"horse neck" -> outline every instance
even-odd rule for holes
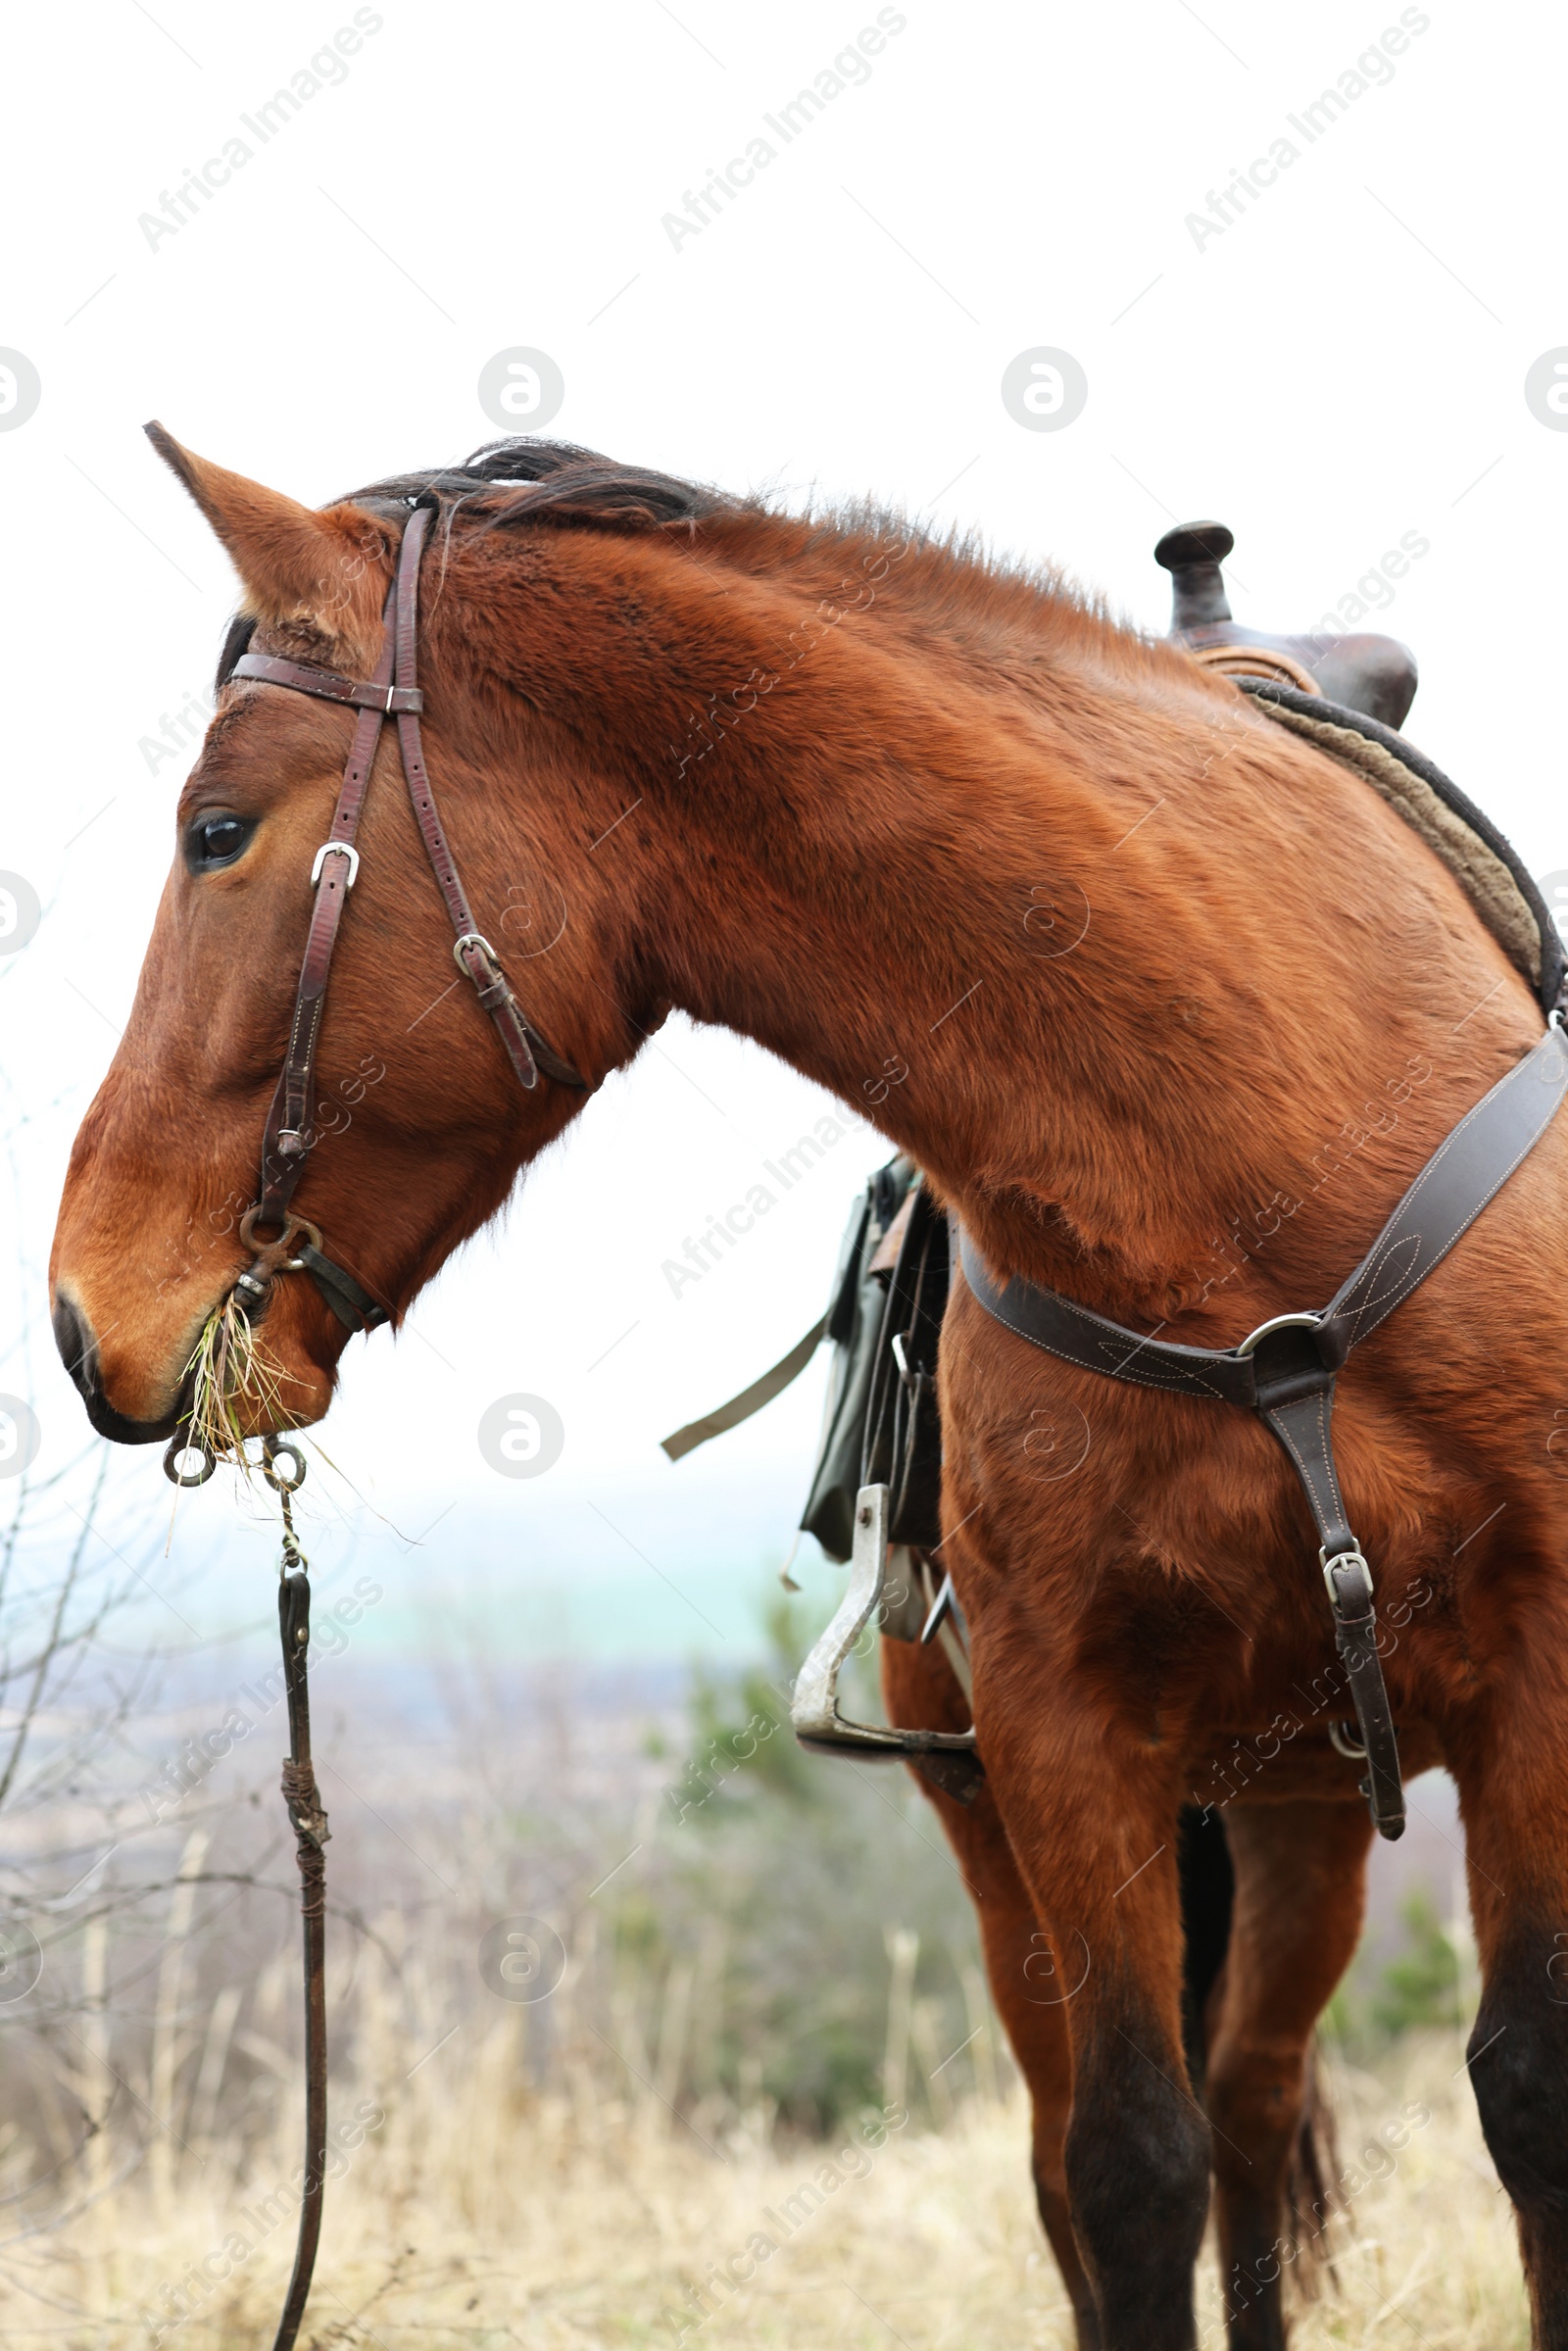
[[[1126,1314],[1180,1312],[1219,1286],[1214,1312],[1276,1311],[1299,1284],[1336,1284],[1368,1236],[1366,1186],[1342,1185],[1281,1237],[1268,1263],[1219,1265],[1236,1219],[1316,1165],[1369,1101],[1413,1106],[1379,1130],[1368,1167],[1387,1163],[1379,1216],[1440,1133],[1492,1077],[1497,1031],[1534,1034],[1516,988],[1435,1068],[1430,1049],[1496,980],[1498,956],[1478,925],[1441,920],[1413,845],[1371,795],[1174,661],[1115,638],[1099,661],[1088,620],[1052,653],[1017,642],[985,661],[931,640],[915,599],[844,613],[783,663],[802,591],[756,578],[715,589],[662,547],[646,558],[640,604],[662,588],[658,663],[594,661],[579,612],[554,651],[564,688],[594,680],[595,767],[640,786],[639,813],[597,877],[622,876],[622,949],[634,934],[658,994],[695,1017],[748,1034],[850,1105],[922,1164],[999,1264]],[[551,665],[535,630],[529,661]]]

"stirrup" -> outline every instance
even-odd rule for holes
[[[839,1608],[808,1655],[796,1680],[790,1717],[799,1742],[810,1750],[892,1760],[950,1752],[974,1753],[975,1732],[950,1733],[901,1729],[851,1722],[839,1711],[837,1679],[846,1659],[882,1599],[888,1557],[889,1487],[882,1484],[862,1487],[858,1495],[848,1588]]]

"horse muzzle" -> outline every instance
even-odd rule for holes
[[[183,1407],[183,1394],[177,1389],[165,1415],[155,1419],[134,1418],[118,1410],[106,1399],[102,1385],[99,1346],[89,1318],[75,1300],[62,1291],[57,1294],[51,1317],[56,1344],[66,1369],[81,1396],[91,1425],[99,1434],[119,1444],[133,1445],[165,1442],[174,1433]]]

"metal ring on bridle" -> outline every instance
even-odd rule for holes
[[[163,1465],[166,1477],[178,1488],[195,1488],[204,1484],[214,1475],[217,1465],[217,1455],[209,1445],[187,1430],[175,1433],[165,1452]],[[199,1459],[201,1466],[195,1474],[186,1474],[176,1465],[192,1455]]]
[[[292,1494],[305,1483],[307,1463],[300,1442],[288,1436],[268,1435],[263,1438],[262,1471],[267,1482],[279,1494]],[[297,1474],[290,1476],[279,1471],[278,1464],[280,1458],[293,1464]]]
[[[309,1221],[290,1212],[285,1215],[276,1243],[265,1242],[257,1237],[255,1227],[258,1216],[264,1212],[259,1201],[246,1210],[238,1229],[238,1238],[245,1248],[257,1250],[292,1243],[296,1234],[303,1235],[307,1243],[319,1253],[322,1249],[322,1236],[318,1227]],[[287,1270],[302,1270],[302,1261],[296,1258],[287,1261]]]

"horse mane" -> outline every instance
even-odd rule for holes
[[[765,533],[785,560],[861,551],[866,541],[897,542],[915,562],[941,603],[965,597],[1006,606],[1015,620],[1026,610],[1038,625],[1048,606],[1055,616],[1149,650],[1163,648],[1054,565],[1003,558],[974,527],[934,532],[897,506],[861,497],[788,510],[755,494],[742,497],[651,468],[628,465],[575,444],[518,437],[484,443],[458,466],[391,477],[355,492],[349,504],[404,508],[432,493],[440,500],[447,529],[464,521],[492,529],[539,522],[595,524],[627,530],[701,524]]]
[[[852,562],[870,547],[898,546],[907,581],[918,586],[928,618],[938,632],[1033,644],[1124,674],[1157,672],[1192,683],[1191,665],[1054,565],[1004,559],[973,527],[935,532],[895,506],[860,498],[790,511],[756,494],[742,497],[565,442],[517,437],[485,442],[460,465],[387,476],[335,500],[398,521],[420,500],[440,508],[433,538],[537,524],[626,531],[709,529],[718,539],[747,540],[746,561],[803,564],[842,555]],[[255,623],[242,615],[229,622],[216,682],[220,688],[249,643]]]

